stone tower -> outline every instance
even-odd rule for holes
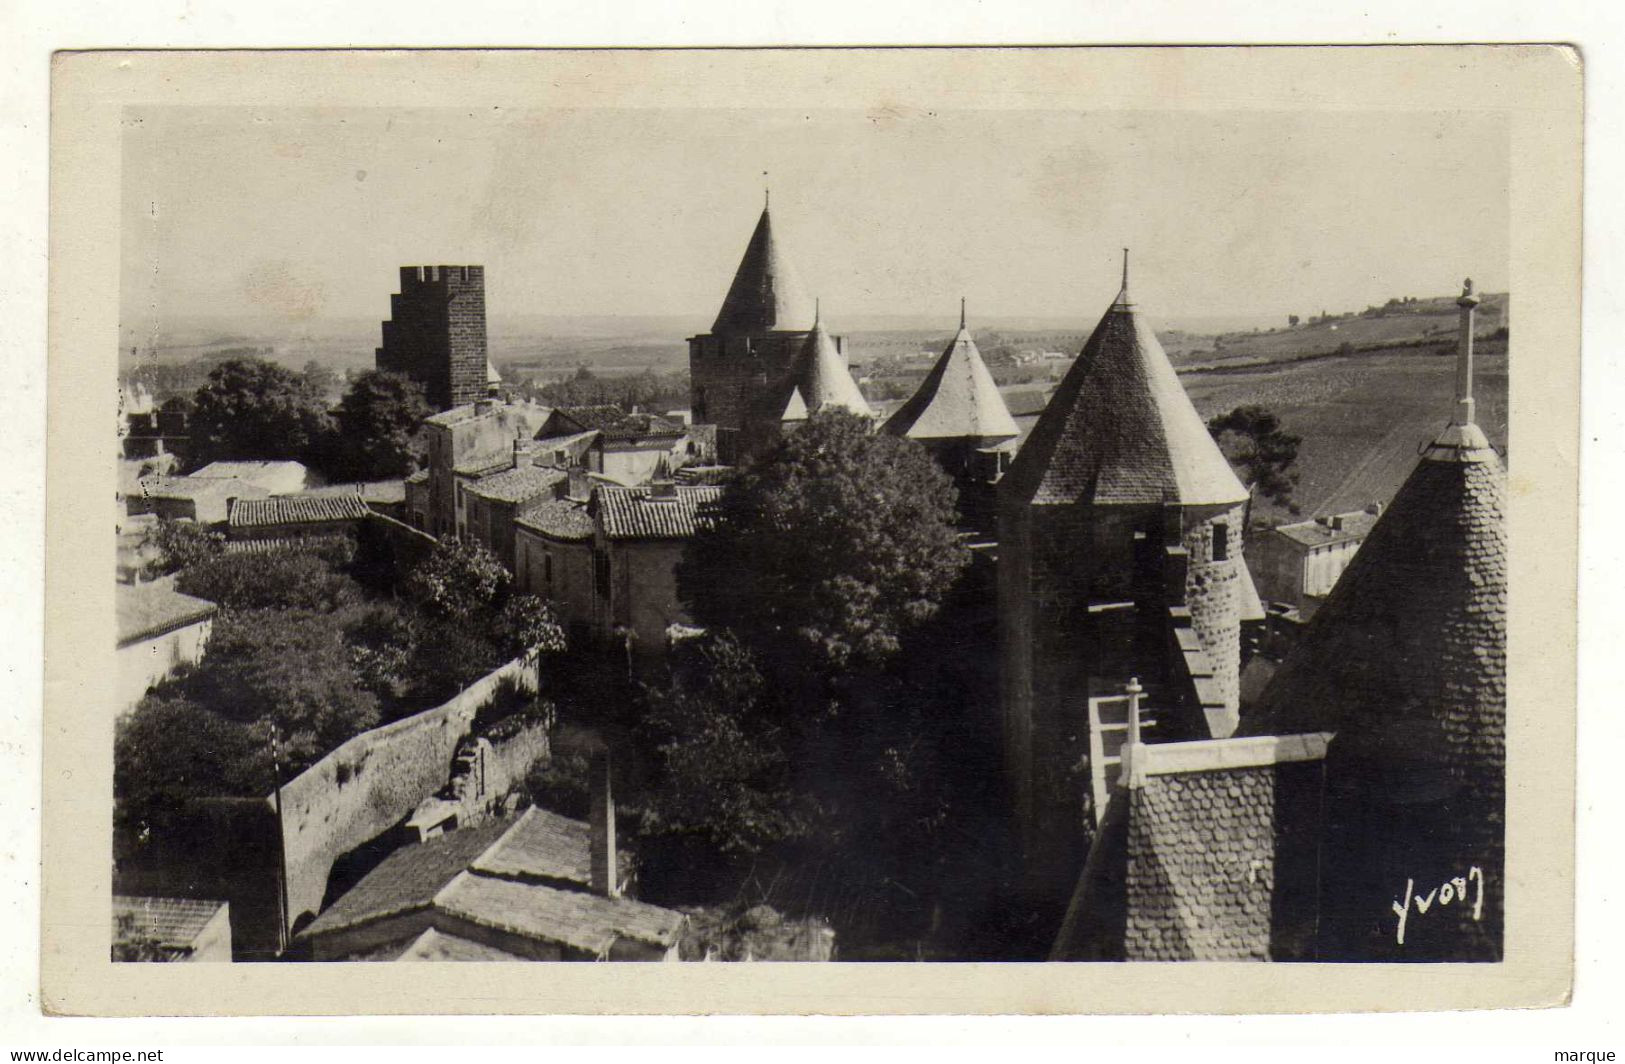
[[[399,293],[391,295],[391,318],[382,323],[382,345],[376,351],[376,369],[402,374],[422,384],[429,403],[436,412],[474,402],[487,396],[489,375],[483,266],[433,266],[401,267]]]
[[[715,424],[719,460],[728,464],[745,463],[777,439],[786,396],[778,394],[795,369],[817,313],[775,237],[769,209],[765,206],[711,331],[689,338],[692,418],[696,424]]]
[[[1473,296],[1470,280],[1461,298],[1455,411],[1450,425],[1431,443],[1243,724],[1249,735],[1333,732],[1326,759],[1318,960],[1496,960],[1501,957],[1505,812],[1506,491],[1504,466],[1476,422],[1472,394]],[[1398,942],[1396,902],[1408,906],[1405,943]]]
[[[961,515],[969,525],[991,529],[994,485],[1010,461],[1019,431],[966,325],[964,304],[962,299],[959,329],[913,396],[893,413],[882,428],[885,432],[913,439],[926,447],[959,488]]]
[[[1148,715],[1157,718],[1147,742],[1231,735],[1238,719],[1241,620],[1257,601],[1241,556],[1246,493],[1185,393],[1151,328],[1137,315],[1128,293],[1126,252],[1123,285],[998,486],[998,591],[1006,771],[1029,885],[1064,890],[1077,876],[1092,820],[1087,806],[1089,699],[1117,694],[1133,676],[1146,683]]]

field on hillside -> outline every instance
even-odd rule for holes
[[[1416,462],[1420,450],[1448,421],[1452,409],[1454,359],[1425,348],[1403,348],[1254,369],[1184,373],[1180,378],[1200,413],[1206,418],[1245,404],[1260,404],[1277,414],[1286,430],[1303,438],[1296,467],[1300,479],[1295,499],[1304,516],[1363,508],[1372,501],[1388,502]],[[1504,340],[1481,343],[1474,376],[1478,421],[1495,446],[1507,452],[1507,358]],[[1268,503],[1255,503],[1254,519],[1286,520],[1293,516]]]

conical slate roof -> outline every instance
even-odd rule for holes
[[[805,329],[814,317],[813,302],[807,297],[798,277],[774,237],[769,209],[764,208],[712,330],[713,334],[753,334],[768,331]]]
[[[1292,652],[1243,721],[1243,731],[1252,735],[1334,731],[1336,746],[1346,754],[1441,767],[1454,776],[1477,768],[1504,766],[1506,600],[1505,474],[1501,461],[1473,425],[1452,427],[1427,451],[1377,523]]]
[[[988,442],[997,442],[1018,437],[1019,431],[962,318],[959,330],[912,397],[893,413],[884,426],[885,432],[916,439],[973,438]]]
[[[844,360],[821,322],[815,320],[812,330],[807,337],[798,358],[795,385],[804,404],[804,410],[809,413],[833,406],[841,407],[863,416],[871,416],[872,412],[851,375]]]
[[[1110,504],[1240,504],[1248,496],[1188,398],[1152,329],[1136,314],[1130,301],[1126,285],[1098,324],[999,485],[1005,499],[1036,504],[1087,502]]]

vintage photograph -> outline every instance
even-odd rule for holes
[[[973,93],[941,93],[940,105],[785,106],[782,93],[711,107],[659,86],[643,106],[138,102],[117,112],[116,367],[116,506],[114,703],[102,717],[111,750],[108,957],[112,962],[611,961],[732,962],[1502,962],[1508,959],[1508,544],[1514,224],[1514,120],[1505,110],[990,106]]]

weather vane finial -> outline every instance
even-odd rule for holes
[[[770,194],[769,171],[764,169],[762,173],[764,181],[764,210],[770,208]]]
[[[963,329],[966,327],[966,299],[962,295],[961,300],[961,305],[960,328]]]
[[[821,323],[821,297],[815,297],[815,319],[814,324],[815,326]]]
[[[1463,296],[1473,295],[1473,283],[1471,277],[1464,279]]]

